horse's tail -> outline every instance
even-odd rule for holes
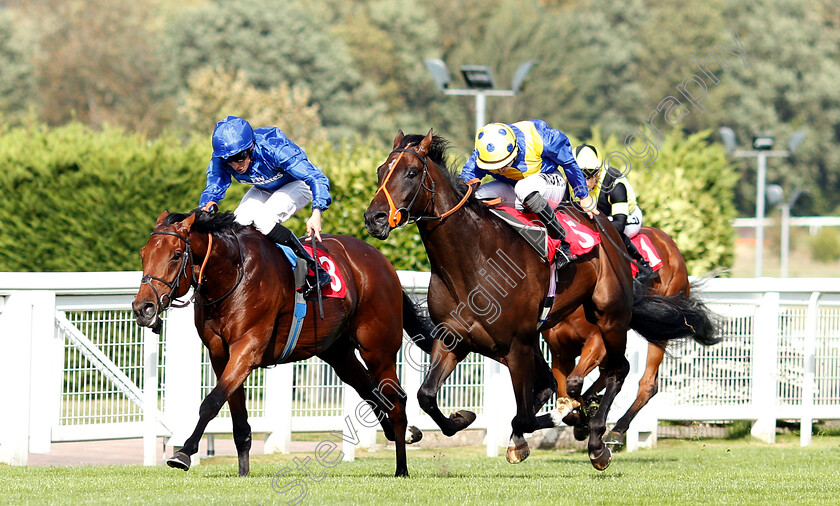
[[[407,292],[403,289],[403,328],[414,343],[424,351],[430,354],[432,349],[433,341],[433,326],[430,318],[424,315],[418,304],[414,302]]]
[[[691,338],[700,344],[708,346],[722,341],[718,334],[718,324],[715,316],[697,297],[679,294],[666,297],[649,293],[641,295],[637,293],[634,302],[630,327],[647,340],[654,343],[662,343],[672,340],[684,338]]]

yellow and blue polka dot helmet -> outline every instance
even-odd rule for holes
[[[479,168],[486,170],[496,170],[509,165],[513,162],[518,153],[516,138],[514,133],[510,126],[500,123],[489,123],[477,131],[475,142],[475,148],[478,152],[476,163]]]

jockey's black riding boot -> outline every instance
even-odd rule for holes
[[[569,243],[565,240],[565,232],[558,220],[554,211],[542,195],[537,192],[533,192],[527,196],[523,202],[523,206],[528,210],[536,214],[545,225],[549,236],[553,238],[561,240],[561,248],[557,250],[555,261],[557,268],[561,268],[576,258],[571,252]]]
[[[638,250],[630,238],[621,232],[621,236],[628,252],[632,258],[636,261],[639,271],[636,277],[637,280],[643,284],[647,283],[647,281],[653,277],[654,273],[649,263]]]
[[[323,287],[332,282],[331,276],[318,265],[309,253],[305,250],[297,237],[288,229],[278,222],[266,236],[275,243],[284,245],[290,247],[297,256],[305,260],[309,268],[314,273],[317,284]],[[307,276],[307,285],[304,289],[304,296],[308,296],[317,288],[313,281],[311,285]]]

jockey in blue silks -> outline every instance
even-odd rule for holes
[[[229,116],[216,124],[212,138],[213,153],[206,171],[207,184],[199,199],[199,207],[207,211],[215,211],[231,183],[231,179],[254,186],[247,191],[234,212],[236,222],[245,226],[252,225],[274,242],[290,247],[296,255],[304,259],[316,276],[318,285],[323,286],[331,282],[330,275],[319,266],[303,247],[295,235],[282,224],[312,201],[312,214],[306,223],[307,237],[321,241],[321,214],[331,203],[329,180],[323,172],[309,161],[305,152],[276,127],[262,127],[254,130],[246,120],[235,116]],[[306,289],[307,294],[317,287],[313,285]]]
[[[544,223],[550,236],[561,241],[562,247],[556,257],[557,267],[562,267],[574,259],[562,227],[553,211],[565,195],[568,181],[581,207],[591,217],[598,212],[594,202],[587,190],[586,181],[574,158],[568,137],[558,130],[550,128],[545,121],[537,119],[510,124],[489,123],[477,131],[474,151],[463,168],[460,176],[468,185],[479,184],[483,176],[490,175],[496,180],[480,186],[476,192],[476,197],[482,199],[500,198],[502,204],[511,205],[519,209],[523,208],[537,215]]]

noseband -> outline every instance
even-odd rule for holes
[[[391,228],[399,228],[413,222],[440,220],[444,219],[462,207],[472,192],[472,186],[468,185],[468,190],[460,202],[453,208],[439,216],[427,216],[423,215],[430,206],[434,206],[436,194],[436,182],[430,178],[431,184],[430,188],[426,186],[426,180],[429,174],[427,157],[407,148],[396,148],[389,155],[400,153],[396,160],[392,164],[390,169],[378,191],[383,191],[389,204],[388,221]],[[414,195],[407,206],[397,208],[386,186],[392,174],[404,153],[410,153],[419,159],[423,165],[423,171],[420,183]],[[411,210],[422,189],[432,194],[419,216],[411,216]],[[400,223],[402,212],[408,217],[404,222]]]
[[[182,277],[187,279],[187,266],[192,256],[192,252],[189,237],[174,232],[162,231],[155,231],[150,234],[151,236],[158,235],[170,235],[181,239],[186,246],[176,278],[171,282],[146,273],[141,279],[141,284],[148,284],[154,293],[160,310],[170,307],[181,308],[188,306],[191,301],[200,306],[208,306],[219,302],[231,295],[243,279],[244,271],[244,258],[241,246],[235,232],[232,232],[237,241],[237,247],[240,257],[240,265],[238,279],[231,289],[216,300],[202,303],[195,300],[202,285],[202,278],[197,281],[190,276],[190,285],[196,287],[191,300],[181,303],[174,294],[178,291]],[[151,282],[153,280],[157,281],[171,289],[168,294],[160,295],[156,288]],[[212,236],[208,248],[205,263],[210,254],[210,244],[212,244]],[[164,305],[163,296],[168,298],[170,304]],[[201,277],[203,273],[203,267]]]
[[[160,310],[166,309],[169,305],[178,308],[186,307],[189,302],[176,304],[174,295],[179,288],[182,277],[186,277],[186,270],[189,259],[191,256],[191,248],[189,238],[173,232],[160,231],[153,232],[149,235],[169,235],[177,237],[183,241],[186,246],[178,272],[175,278],[171,283],[161,278],[147,274],[142,277],[141,284],[148,284],[154,293]],[[170,289],[169,294],[160,295],[156,288],[151,282],[153,280],[158,281]],[[163,297],[169,298],[169,304],[164,305]]]

